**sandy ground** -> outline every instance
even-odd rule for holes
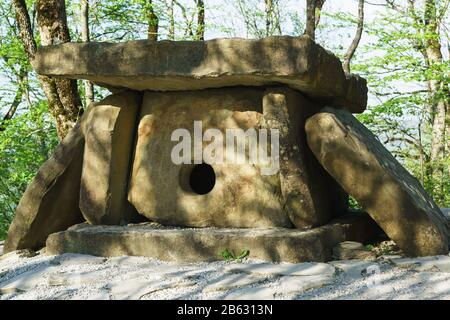
[[[31,257],[28,252],[14,252],[0,257],[0,299],[364,299],[450,299],[450,256],[441,256],[418,259],[404,259],[393,256],[382,257],[375,261],[350,260],[325,263],[281,264],[264,263],[260,261],[248,260],[241,263],[233,262],[225,262],[182,264],[169,263],[142,257],[126,257],[104,258],[75,254],[66,254],[58,256],[48,256],[43,253]]]

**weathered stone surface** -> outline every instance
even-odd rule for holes
[[[338,261],[333,261],[329,263],[342,272],[343,282],[349,282],[357,280],[364,279],[368,275],[373,274],[373,269],[376,272],[380,272],[380,268],[378,264],[374,262],[359,260],[342,260]]]
[[[319,275],[303,276],[284,276],[279,279],[275,285],[264,285],[266,284],[259,285],[245,286],[236,290],[227,293],[219,298],[221,299],[234,300],[265,300],[293,298],[298,295],[300,295],[309,290],[322,287],[333,283],[334,279],[333,274],[317,274]]]
[[[17,207],[14,219],[9,229],[4,249],[5,252],[26,248],[37,249],[45,245],[46,238],[49,234],[67,229],[67,228],[84,220],[79,208],[79,195],[82,165],[84,141],[81,127],[84,117],[75,126],[59,144],[52,155],[41,167],[23,195]]]
[[[293,88],[324,101],[333,106],[346,108],[352,112],[361,112],[365,109],[367,101],[367,89],[365,80],[353,75],[345,75],[339,59],[315,43],[308,37],[295,37],[283,36],[255,40],[243,39],[217,39],[206,41],[131,41],[123,43],[69,43],[53,46],[39,47],[33,66],[38,73],[43,75],[90,80],[104,86],[129,88],[136,90],[193,90],[241,85],[256,86],[278,83],[286,84]]]
[[[298,295],[303,293],[308,290],[322,287],[332,283],[334,280],[333,274],[322,274],[318,275],[314,275],[301,277],[297,276],[285,276],[280,278],[279,283],[279,288],[276,289],[280,294],[287,295]]]
[[[243,264],[245,263],[238,264],[234,264],[226,268],[225,267],[225,272],[236,273],[245,273],[257,275],[261,275],[274,277],[279,276],[311,276],[315,275],[328,274],[332,275],[335,271],[334,267],[328,264],[324,263],[318,263],[306,262],[297,264],[289,263],[271,264],[273,263],[261,263]]]
[[[80,200],[80,208],[85,219],[92,224],[119,224],[138,219],[135,211],[127,200],[127,188],[132,156],[134,145],[135,127],[141,103],[141,93],[133,91],[125,91],[112,95],[97,103],[92,104],[84,128],[85,143],[81,181]]]
[[[450,256],[434,256],[430,257],[410,258],[391,259],[390,261],[397,267],[410,269],[415,271],[424,272],[429,271],[450,273]]]
[[[64,254],[56,256],[55,259],[51,260],[50,263],[52,265],[63,266],[86,265],[98,265],[104,263],[107,259],[103,257],[99,257],[88,255],[78,254],[66,253],[68,254]]]
[[[57,271],[54,267],[47,267],[45,264],[41,267],[35,268],[31,270],[24,272],[18,276],[11,279],[3,283],[0,289],[0,293],[4,294],[13,293],[19,293],[34,289],[39,286],[43,286],[48,284],[48,280],[46,276],[51,272]]]
[[[166,93],[146,92],[139,123],[137,143],[129,192],[129,200],[141,214],[152,220],[168,225],[203,227],[211,226],[222,227],[291,227],[293,222],[297,227],[310,227],[324,224],[347,209],[347,198],[340,187],[320,165],[306,144],[304,125],[305,119],[315,112],[315,105],[297,92],[288,88],[275,88],[264,91],[256,88],[242,87]],[[223,136],[223,141],[218,142],[225,146],[227,129],[279,129],[281,146],[280,171],[276,170],[268,175],[263,174],[267,167],[262,164],[251,164],[249,160],[249,141],[246,142],[245,154],[237,153],[238,157],[245,156],[244,163],[211,163],[216,176],[216,184],[208,194],[198,195],[190,189],[188,181],[194,165],[174,164],[171,158],[173,148],[180,142],[171,140],[172,133],[179,128],[188,129],[194,145],[194,121],[202,121],[203,132],[210,128],[218,129]],[[203,151],[213,142],[202,142]],[[195,149],[190,156],[194,159]]]
[[[346,192],[353,196],[387,234],[392,239],[396,242],[406,255],[413,256],[435,255],[447,253],[449,249],[448,239],[450,232],[450,223],[443,215],[441,211],[415,178],[388,152],[374,135],[348,112],[330,108],[326,108],[321,112],[308,119],[306,126],[308,144],[320,162],[341,185]]]
[[[441,208],[441,210],[446,217],[448,221],[449,219],[450,221],[450,208]]]
[[[317,107],[297,91],[287,88],[270,88],[265,91],[263,99],[263,112],[267,128],[279,130],[279,145],[280,181],[284,204],[283,207],[293,224],[298,228],[312,227],[322,225],[330,221],[333,216],[338,216],[348,211],[348,197],[334,180],[323,168],[318,162],[307,145],[305,129],[305,121],[312,115],[317,112]]]
[[[232,291],[223,295],[219,297],[220,299],[231,300],[273,300],[278,298],[277,293],[277,289],[272,286],[258,285],[248,287]]]
[[[47,281],[47,285],[52,286],[64,286],[79,285],[97,283],[102,281],[102,270],[96,270],[92,271],[87,271],[79,272],[75,271],[55,272],[48,275]]]
[[[60,254],[66,252],[80,253],[101,256],[120,256],[127,255],[144,256],[179,262],[207,261],[222,260],[220,253],[227,248],[232,251],[239,252],[245,249],[250,251],[250,258],[272,261],[298,262],[311,261],[325,261],[331,258],[332,247],[338,243],[347,240],[355,240],[364,241],[364,239],[352,239],[352,229],[365,222],[368,218],[364,216],[352,217],[352,222],[341,223],[337,222],[307,231],[295,229],[278,228],[262,229],[225,229],[206,228],[192,229],[170,228],[157,228],[143,224],[123,227],[119,226],[92,226],[85,224],[74,228],[70,228],[66,231],[53,234],[47,239],[47,253],[52,254]]]
[[[361,243],[352,241],[346,241],[339,244],[333,248],[333,258],[340,260],[359,259],[366,260],[371,260],[376,259],[376,253],[369,250]]]
[[[261,175],[264,166],[257,164],[250,164],[246,158],[244,164],[226,163],[211,163],[215,174],[215,185],[209,193],[200,195],[192,191],[188,181],[195,164],[175,164],[171,159],[172,150],[180,141],[171,141],[172,132],[180,128],[187,129],[191,136],[191,147],[194,142],[194,121],[202,121],[203,132],[210,128],[218,129],[224,135],[226,129],[239,129],[259,128],[264,121],[262,113],[262,104],[263,90],[256,88],[225,88],[197,91],[164,93],[152,92],[145,93],[138,129],[138,136],[128,197],[139,213],[151,220],[167,225],[202,227],[292,227],[291,223],[283,208],[279,174]],[[194,160],[196,147],[192,147],[191,156]],[[201,142],[204,150],[211,142]],[[200,160],[204,159],[200,152]]]
[[[252,285],[263,282],[268,279],[264,277],[245,274],[226,274],[222,277],[210,283],[206,286],[204,290],[205,292],[220,291],[226,291],[230,290],[244,287]]]

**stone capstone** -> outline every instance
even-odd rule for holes
[[[140,91],[147,90],[163,91],[194,90],[232,86],[260,86],[278,84],[286,85],[322,102],[330,105],[347,109],[352,112],[362,112],[366,108],[367,98],[366,80],[353,75],[346,75],[338,58],[318,45],[308,37],[275,36],[256,40],[234,38],[203,41],[152,41],[142,40],[119,43],[92,42],[86,43],[68,43],[57,45],[39,47],[33,65],[38,74],[54,77],[90,80],[100,85],[115,88],[127,88]]]

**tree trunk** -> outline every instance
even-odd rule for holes
[[[81,0],[81,34],[83,42],[90,42],[89,19],[89,0]],[[92,82],[86,80],[84,81],[85,93],[85,103],[86,107],[91,104],[94,100],[94,87]]]
[[[272,32],[273,12],[274,8],[273,7],[273,0],[265,0],[265,11],[266,19],[265,23],[266,31],[266,36],[270,36]]]
[[[202,0],[197,0],[197,24],[196,39],[199,40],[203,41],[204,40],[205,26],[205,10],[204,1]]]
[[[147,36],[148,40],[157,41],[158,39],[159,18],[158,17],[155,12],[154,9],[153,1],[152,0],[148,0],[148,29]]]
[[[433,171],[433,180],[443,182],[444,164],[446,144],[446,120],[448,116],[449,101],[448,88],[448,84],[444,83],[439,79],[430,79],[428,83],[430,94],[432,109],[432,130],[431,153],[430,158]],[[438,17],[436,4],[435,0],[426,0],[424,14],[424,43],[428,67],[432,68],[443,63],[443,58],[441,48]],[[439,186],[441,189],[439,194],[443,195],[443,185],[441,182]]]
[[[350,73],[350,63],[353,56],[358,46],[361,39],[362,34],[364,25],[364,0],[359,0],[358,9],[358,19],[357,30],[355,36],[344,57],[343,66],[343,68],[346,73]]]
[[[49,111],[55,119],[58,136],[61,140],[76,122],[83,110],[80,97],[77,88],[76,81],[72,80],[58,79],[37,75],[48,101]],[[37,18],[40,31],[42,45],[47,45],[61,43],[70,41],[67,25],[64,0],[58,0],[52,1],[46,0],[39,0],[36,2]],[[33,63],[37,47],[34,37],[30,19],[26,5],[25,0],[13,0],[13,4],[16,15],[16,19],[19,30],[19,34],[23,43],[26,52],[31,63]]]
[[[309,36],[312,40],[315,40],[315,36],[316,22],[315,18],[316,0],[307,0],[306,3],[306,25],[305,34]]]
[[[306,3],[306,23],[305,34],[309,36],[312,40],[315,40],[315,32],[320,20],[321,12],[323,6],[326,0],[307,0]]]
[[[175,29],[174,10],[174,0],[167,0],[169,1],[168,6],[169,25],[168,39],[173,40],[175,39]]]

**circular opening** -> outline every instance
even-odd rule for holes
[[[209,164],[203,163],[194,166],[189,176],[189,185],[192,191],[198,194],[203,195],[209,193],[214,187],[216,180],[216,176],[213,168]]]

